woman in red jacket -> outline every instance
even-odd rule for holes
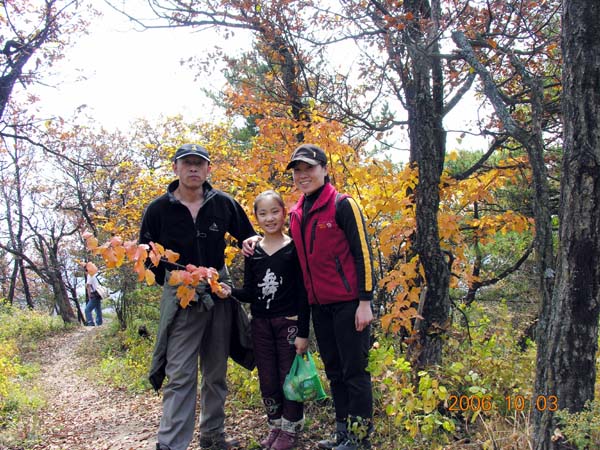
[[[366,370],[370,345],[370,324],[373,319],[371,304],[373,293],[372,258],[362,214],[355,200],[346,195],[339,194],[329,181],[326,154],[321,148],[310,144],[303,144],[294,151],[286,170],[292,169],[295,186],[304,194],[290,211],[290,233],[296,246],[313,319],[313,324],[320,353],[330,385],[335,408],[336,422],[336,432],[332,440],[319,441],[319,448],[342,450],[370,449],[369,435],[372,429],[372,389],[370,373]]]

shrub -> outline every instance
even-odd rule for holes
[[[531,398],[535,375],[535,347],[530,341],[525,349],[521,350],[518,343],[520,331],[512,325],[512,317],[505,303],[491,311],[485,311],[478,303],[462,310],[469,321],[468,328],[464,321],[455,325],[444,348],[444,358],[446,362],[440,370],[441,375],[451,389],[451,394],[491,398],[493,410],[504,416],[510,416],[515,412],[514,399],[518,397]],[[479,412],[473,408],[466,408],[465,419]],[[492,313],[495,320],[489,319]]]
[[[455,424],[452,418],[442,413],[440,407],[447,398],[448,389],[427,371],[419,371],[415,378],[410,362],[398,354],[400,350],[394,347],[394,343],[383,337],[370,350],[368,369],[372,375],[374,399],[376,414],[385,419],[374,421],[379,430],[374,434],[386,442],[395,442],[401,448],[423,448],[426,442],[429,449],[448,442],[455,429]]]
[[[22,310],[18,308],[6,305],[0,306],[0,340],[9,340],[13,339],[19,341],[19,348],[21,352],[33,349],[42,338],[58,332],[64,330],[65,325],[60,317],[53,317],[35,310]]]
[[[567,443],[574,445],[577,449],[582,450],[600,448],[600,401],[595,400],[587,403],[583,411],[576,413],[570,413],[565,410],[559,410],[556,414],[560,424],[560,429]]]
[[[96,339],[88,344],[86,352],[89,352],[89,346],[96,346],[99,351],[93,353],[100,355],[96,368],[90,366],[89,370],[94,372],[94,376],[104,383],[133,392],[141,392],[152,388],[147,378],[153,349],[154,340],[149,337],[143,337],[138,334],[138,329],[130,327],[125,330],[119,329],[119,325],[116,321],[111,323],[103,332],[101,339]]]
[[[246,369],[235,363],[230,359],[228,362],[228,382],[230,394],[227,401],[240,405],[244,408],[262,408],[262,402],[258,379],[258,372],[256,368],[250,372]]]
[[[36,389],[29,386],[31,380],[37,371],[36,367],[21,362],[21,352],[34,348],[42,338],[65,328],[61,319],[29,310],[22,310],[3,304],[0,307],[0,427],[5,427],[18,420],[21,415],[37,410],[43,403],[42,397]]]
[[[504,435],[519,441],[528,441],[528,410],[516,411],[515,398],[530,398],[535,372],[535,349],[531,343],[522,351],[518,344],[519,330],[512,326],[513,319],[506,305],[487,310],[476,304],[460,312],[444,344],[443,364],[417,373],[403,354],[403,348],[394,337],[380,336],[370,352],[369,367],[373,381],[377,432],[374,436],[381,436],[383,448],[391,442],[405,449],[443,448],[447,444],[462,438],[485,445],[487,440],[501,441]],[[506,431],[509,423],[512,432]],[[464,320],[465,316],[468,320],[468,327]],[[507,398],[513,402],[509,406]]]

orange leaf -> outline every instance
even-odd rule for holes
[[[88,249],[92,251],[96,250],[98,246],[98,240],[94,237],[90,235],[90,237],[86,239],[86,244]]]
[[[123,264],[125,257],[126,251],[124,247],[120,246],[114,248],[114,253],[116,260],[116,266],[119,267]]]
[[[180,285],[176,291],[176,295],[180,300],[180,304],[182,308],[186,308],[189,304],[195,297],[195,289],[189,287],[184,285]]]
[[[148,268],[145,272],[145,280],[148,285],[154,285],[155,283],[155,276],[153,272],[149,269]]]
[[[135,257],[132,259],[136,261],[141,261],[142,263],[146,263],[145,262],[148,257],[148,251],[149,247],[145,244],[142,244],[138,246],[137,245]]]
[[[160,254],[157,253],[154,248],[149,252],[149,257],[151,261],[154,266],[158,266],[160,262],[161,258]]]
[[[419,303],[420,289],[416,288],[413,289],[412,288],[408,294],[408,297],[409,301],[413,303]]]
[[[169,285],[174,286],[178,285],[183,283],[183,272],[178,270],[170,272],[170,276],[169,281]]]
[[[135,261],[136,259],[136,255],[138,251],[138,246],[136,242],[134,241],[128,241],[123,244],[126,254],[127,258],[131,261]]]
[[[208,282],[213,293],[219,293],[222,289],[222,288],[218,280],[219,276],[217,271],[213,272],[215,273],[209,274],[208,278]]]
[[[165,252],[165,256],[167,260],[171,263],[172,263],[176,262],[179,258],[179,253],[172,251],[167,249]]]
[[[140,259],[135,261],[133,270],[138,274],[138,281],[143,281],[145,277],[145,272],[146,270],[144,262],[145,260]]]
[[[191,283],[196,285],[202,281],[205,281],[209,276],[209,270],[204,267],[197,267],[190,264],[185,267],[191,275]]]
[[[101,255],[107,265],[107,267],[111,267],[111,263],[113,258],[113,253],[112,249],[103,245],[97,249],[97,253]]]
[[[164,254],[165,250],[163,246],[161,244],[153,242],[150,242],[149,244],[152,249],[158,254],[162,256]]]
[[[111,246],[116,247],[121,246],[123,241],[119,236],[113,236],[109,241],[111,245]]]
[[[391,314],[385,314],[385,315],[381,317],[381,325],[383,330],[385,331],[389,331],[390,326],[393,319],[393,315]]]

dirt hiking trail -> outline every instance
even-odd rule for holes
[[[101,337],[102,327],[83,327],[51,337],[41,342],[36,350],[22,359],[39,364],[40,372],[35,384],[45,397],[47,404],[21,434],[36,438],[37,444],[26,447],[20,446],[6,446],[0,440],[0,450],[155,450],[157,431],[161,413],[161,396],[151,392],[135,395],[113,387],[99,384],[97,380],[89,379],[89,371],[82,370],[90,363],[86,362],[84,347],[89,340]],[[236,410],[234,414],[229,413],[226,422],[226,432],[238,437],[246,450],[258,448],[255,443],[268,431],[263,414],[250,410]],[[298,450],[315,448],[313,433],[318,430],[305,430],[299,441]],[[199,449],[197,434],[188,449]]]
[[[107,449],[124,450],[155,450],[155,434],[160,416],[160,399],[157,395],[149,394],[135,395],[107,386],[100,385],[93,381],[88,381],[82,371],[88,364],[80,347],[89,339],[99,337],[102,327],[82,327],[70,332],[54,336],[41,343],[36,351],[28,356],[28,360],[37,362],[40,368],[40,374],[36,384],[44,393],[47,403],[39,415],[36,427],[32,432],[39,436],[42,443],[25,450],[102,450]]]

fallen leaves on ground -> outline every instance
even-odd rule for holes
[[[35,383],[46,399],[47,405],[34,417],[26,419],[31,423],[21,424],[22,441],[37,442],[27,447],[0,445],[1,450],[155,450],[157,431],[161,413],[161,396],[152,392],[133,394],[124,390],[101,384],[96,380],[86,378],[91,371],[84,370],[89,364],[81,347],[90,339],[99,338],[103,327],[80,327],[75,330],[58,335],[41,342],[37,350],[26,357],[29,362],[36,362],[40,367],[40,374]],[[266,416],[262,410],[252,409],[238,409],[232,413],[229,409],[226,421],[226,432],[240,439],[244,448],[249,450],[259,448],[258,443],[267,433]],[[298,450],[315,449],[315,441],[323,437],[324,430],[313,422],[301,435]],[[197,432],[189,449],[199,449]],[[317,405],[309,405],[310,410]]]

